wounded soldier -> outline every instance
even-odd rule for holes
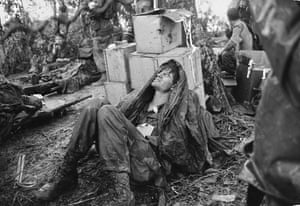
[[[34,96],[29,96],[25,94],[22,88],[12,83],[2,75],[0,75],[0,143],[8,139],[13,131],[20,127],[21,124],[34,115],[34,113],[42,107],[42,101],[38,98]]]
[[[166,176],[175,170],[184,173],[201,173],[211,164],[211,156],[208,150],[208,141],[211,137],[205,118],[208,116],[206,111],[201,107],[197,96],[193,91],[189,90],[185,73],[181,65],[174,60],[170,60],[160,66],[160,68],[139,92],[130,95],[117,106],[109,105],[107,101],[98,99],[91,102],[88,107],[84,108],[74,128],[70,142],[62,164],[58,171],[58,175],[54,176],[51,181],[40,188],[35,194],[38,199],[48,201],[56,198],[77,183],[77,162],[85,156],[92,145],[96,144],[100,156],[105,162],[104,167],[113,177],[115,189],[117,195],[109,205],[135,205],[134,195],[130,188],[129,179],[139,182],[153,181],[156,186],[162,189],[166,187]]]

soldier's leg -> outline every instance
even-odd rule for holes
[[[136,180],[141,182],[148,181],[153,178],[159,179],[159,175],[162,175],[160,163],[158,161],[155,154],[147,140],[142,135],[128,119],[117,109],[113,106],[109,105],[105,105],[98,111],[98,127],[99,131],[98,136],[99,144],[98,144],[101,157],[105,160],[105,169],[112,171],[116,181],[115,184],[116,190],[119,196],[117,202],[123,202],[127,199],[131,199],[133,193],[130,191],[129,184],[129,176]],[[126,201],[125,205],[131,203]]]
[[[73,188],[73,186],[76,186],[78,177],[77,172],[77,164],[78,160],[85,156],[92,145],[93,144],[98,133],[97,122],[97,112],[103,105],[108,103],[106,100],[94,99],[82,111],[79,118],[74,127],[71,139],[66,153],[62,164],[55,175],[51,178],[50,182],[41,187],[36,193],[35,191],[35,196],[39,199],[48,201],[56,198],[60,195],[68,190]]]
[[[94,99],[89,102],[89,103],[82,111],[79,118],[75,124],[70,141],[70,142],[68,146],[68,151],[77,152],[84,154],[86,154],[94,142],[98,134],[97,118],[97,114],[100,108],[105,105],[109,104],[109,102],[105,99]]]
[[[97,119],[97,113],[100,108],[104,105],[110,103],[105,99],[101,99],[95,98],[89,102],[87,106],[83,109],[73,129],[72,135],[69,143],[62,167],[63,168],[67,168],[76,169],[78,160],[84,157],[95,142],[98,134]]]
[[[102,36],[94,37],[93,40],[93,56],[95,63],[97,67],[97,71],[101,73],[101,79],[98,81],[102,82],[106,81],[106,77],[105,60],[104,51],[107,47],[108,45],[112,43],[112,36],[110,35],[106,35],[108,36]]]
[[[131,159],[137,160],[141,162],[146,166],[151,168],[152,171],[156,171],[159,170],[160,166],[155,154],[149,143],[130,121],[118,109],[111,105],[104,105],[98,112],[98,127],[99,131],[98,136],[99,144],[98,144],[101,157],[105,160],[105,166],[107,170],[118,172],[124,172],[131,173]],[[141,180],[146,181],[146,178],[141,178]],[[152,158],[154,160],[148,160]]]

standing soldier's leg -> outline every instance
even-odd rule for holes
[[[101,77],[100,82],[102,82],[106,81],[107,78],[106,77],[105,60],[104,51],[107,47],[108,45],[112,43],[112,36],[110,35],[106,36],[101,37],[101,36],[93,38],[93,56],[95,63],[97,67],[98,72],[102,73],[101,74]]]

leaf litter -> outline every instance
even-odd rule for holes
[[[53,119],[42,124],[29,127],[16,134],[13,138],[0,147],[0,155],[5,157],[7,164],[7,168],[3,170],[0,169],[0,201],[2,206],[11,205],[33,206],[54,205],[84,205],[88,206],[101,205],[105,205],[111,199],[113,194],[112,183],[107,172],[100,169],[102,164],[97,155],[91,154],[79,163],[79,185],[75,190],[64,195],[54,202],[47,203],[37,201],[33,196],[32,191],[47,181],[56,171],[57,166],[61,163],[64,154],[74,125],[74,119],[78,118],[79,111],[71,111],[69,114],[58,119]],[[194,174],[187,176],[179,174],[169,179],[169,184],[170,188],[167,193],[167,197],[166,201],[168,206],[202,206],[211,205],[216,206],[221,205],[227,206],[244,205],[247,184],[237,179],[238,175],[246,158],[241,152],[235,149],[241,142],[253,135],[254,125],[254,117],[244,116],[237,113],[229,115],[222,114],[214,116],[214,120],[220,132],[220,141],[231,150],[229,155],[217,157],[217,168],[207,170],[203,175]],[[157,189],[150,185],[132,185],[136,200],[136,205],[146,206],[156,205],[159,197]],[[26,154],[26,159],[24,169],[24,178],[27,178],[36,180],[36,187],[31,188],[23,188],[16,185],[15,182],[18,158],[18,154]]]

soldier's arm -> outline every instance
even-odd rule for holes
[[[224,47],[223,51],[227,51],[237,47],[240,44],[241,40],[241,33],[242,29],[240,25],[236,26],[234,26],[232,31],[232,35],[230,39]]]
[[[103,6],[99,7],[97,7],[91,10],[91,12],[92,14],[97,16],[105,12],[110,5],[115,1],[113,0],[105,0],[105,4],[104,2]]]
[[[250,0],[250,6],[254,17],[255,25],[262,41],[263,46],[269,58],[274,74],[280,82],[294,105],[300,107],[300,71],[299,67],[300,63],[300,47],[299,43],[300,39],[300,9],[292,0],[267,0],[263,1],[259,0]]]

